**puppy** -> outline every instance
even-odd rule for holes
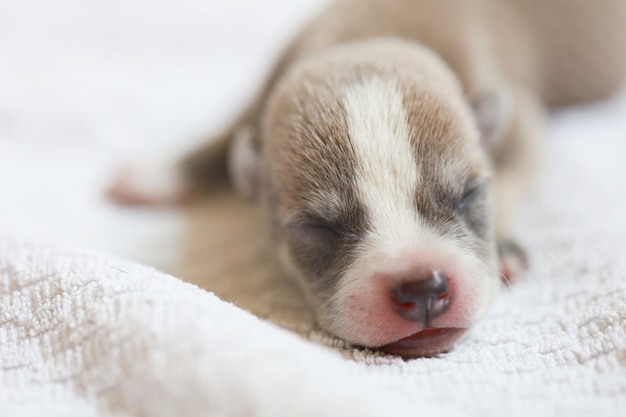
[[[261,203],[279,259],[287,273],[300,283],[321,327],[352,344],[410,358],[447,352],[487,310],[497,294],[502,276],[510,281],[525,267],[525,257],[510,235],[511,218],[535,171],[543,115],[548,107],[601,98],[623,86],[626,70],[626,3],[622,0],[510,0],[339,0],[316,19],[286,51],[258,98],[225,135],[210,142],[180,163],[181,183],[151,200],[149,190],[136,190],[125,180],[112,187],[111,196],[125,202],[150,202],[179,198],[184,191],[228,177],[242,195]]]

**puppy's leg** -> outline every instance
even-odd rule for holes
[[[179,169],[182,174],[189,189],[193,191],[205,190],[212,184],[219,182],[230,182],[238,193],[250,200],[256,200],[259,177],[259,163],[261,147],[261,143],[259,135],[261,114],[264,106],[275,84],[290,61],[295,43],[281,55],[260,91],[248,109],[242,114],[228,131],[217,139],[209,142],[203,146],[191,153],[180,162]]]
[[[256,118],[248,118],[247,120],[236,124],[227,134],[203,146],[183,159],[180,164],[180,169],[192,189],[197,190],[208,189],[212,184],[229,181],[238,193],[250,200],[256,200],[258,179],[260,147],[258,139],[258,131]]]
[[[501,105],[491,103],[482,105],[483,109],[478,108],[477,117],[480,125],[491,126],[487,131],[491,136],[483,134],[485,145],[493,159],[495,171],[494,185],[495,207],[495,231],[500,261],[500,271],[504,281],[510,282],[520,275],[528,266],[527,258],[524,252],[511,236],[511,226],[519,204],[528,192],[540,165],[539,142],[543,135],[545,109],[534,94],[529,91],[519,89],[507,92],[507,99],[500,99]],[[500,115],[496,117],[499,123],[489,123],[489,118],[494,118],[494,109],[499,109]]]
[[[228,154],[231,144],[233,132],[237,127],[233,127],[227,132],[215,138],[209,140],[178,161],[177,168],[182,174],[190,189],[197,190],[203,190],[209,188],[212,184],[224,182],[228,180]]]
[[[109,198],[123,205],[157,205],[178,204],[199,193],[204,192],[216,184],[223,184],[231,180],[240,193],[252,199],[256,193],[256,171],[258,150],[256,128],[258,117],[257,104],[241,116],[226,133],[208,141],[179,160],[159,161],[149,160],[131,164],[120,170],[107,192]]]

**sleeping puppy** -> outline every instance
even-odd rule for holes
[[[177,199],[191,189],[229,176],[238,192],[261,203],[280,260],[286,272],[300,283],[323,329],[353,344],[407,357],[434,355],[449,350],[488,309],[500,287],[501,277],[512,280],[525,266],[524,254],[512,241],[509,229],[514,211],[535,170],[536,152],[545,107],[601,98],[621,87],[626,71],[626,3],[622,0],[510,0],[339,0],[314,21],[285,53],[258,98],[225,135],[210,142],[182,162],[177,173],[182,180],[160,193],[155,189],[140,189],[123,177],[111,190],[112,197],[123,202],[158,202]]]

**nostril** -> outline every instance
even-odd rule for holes
[[[449,287],[448,278],[435,269],[429,277],[413,281],[406,282],[399,285],[395,290],[399,302],[412,302],[419,301],[425,298],[429,298],[433,297],[437,298],[448,293]]]
[[[395,307],[397,312],[407,320],[424,322],[429,327],[430,321],[446,312],[450,306],[451,302],[451,298],[449,292],[449,279],[437,270],[433,270],[431,274],[426,278],[399,284],[391,289]]]

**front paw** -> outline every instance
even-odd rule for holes
[[[527,256],[525,252],[516,242],[509,240],[503,240],[498,242],[498,250],[500,269],[500,274],[502,279],[505,284],[509,285],[516,281],[525,273],[528,268],[529,264]]]

